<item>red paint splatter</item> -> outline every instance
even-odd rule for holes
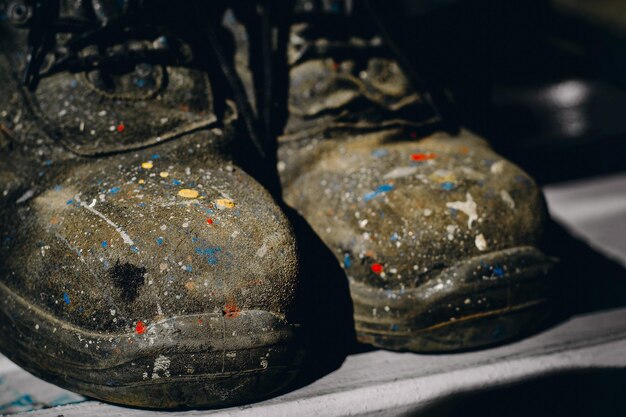
[[[207,221],[207,224],[211,225],[213,224],[213,220],[211,218],[207,218],[206,223]]]
[[[383,265],[378,263],[376,263],[372,265],[371,266],[372,273],[373,272],[377,274],[381,274],[383,271]]]
[[[414,153],[416,154],[411,154],[411,158],[412,160],[420,162],[428,160],[435,159],[436,157],[437,156],[433,153]]]
[[[229,303],[224,306],[223,312],[224,314],[227,318],[234,318],[238,317],[238,316],[241,311],[237,306],[237,305],[233,303]]]
[[[142,321],[138,321],[135,329],[137,334],[140,335],[144,333],[145,331],[145,326],[143,322]]]
[[[198,319],[197,321],[199,325],[202,325],[203,322],[202,319]]]
[[[125,130],[125,125],[123,124],[119,124],[116,128],[117,131],[121,133]]]

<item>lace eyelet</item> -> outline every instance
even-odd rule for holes
[[[18,26],[25,26],[29,24],[32,19],[33,15],[33,7],[29,1],[25,0],[15,0],[8,5],[6,14],[9,20],[13,25]]]

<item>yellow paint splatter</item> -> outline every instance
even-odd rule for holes
[[[455,182],[457,181],[457,177],[451,171],[443,170],[439,170],[432,173],[434,174],[429,175],[429,179],[433,181],[438,183],[451,182]]]
[[[159,174],[161,178],[167,178],[169,175],[169,173],[167,172],[162,172]]]
[[[147,169],[152,169],[153,167],[153,163],[149,161],[147,162],[143,162],[141,165],[142,168]]]
[[[178,192],[178,195],[181,197],[193,199],[198,197],[199,193],[195,190],[189,189],[183,189]]]
[[[217,208],[220,209],[233,208],[235,207],[235,203],[231,200],[227,199],[218,199],[216,202]]]
[[[137,182],[140,184],[145,184],[145,180],[141,179]]]

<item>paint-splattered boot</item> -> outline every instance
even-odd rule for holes
[[[301,2],[291,33],[289,48],[290,82],[288,123],[279,143],[279,167],[286,202],[301,213],[340,260],[350,281],[358,340],[384,348],[421,351],[465,349],[497,343],[524,334],[541,322],[548,312],[548,280],[545,275],[554,261],[537,249],[546,212],[540,189],[526,173],[494,152],[483,139],[466,130],[449,134],[433,95],[416,90],[413,75],[395,56],[373,17],[356,9],[349,15],[351,2],[328,2],[335,13],[318,13],[313,2]],[[366,2],[353,2],[357,8]]]
[[[291,381],[302,359],[292,315],[300,268],[292,227],[268,191],[256,180],[266,175],[251,139],[255,131],[241,129],[248,108],[236,92],[240,87],[229,62],[229,39],[217,25],[224,14],[218,2],[142,1],[49,1],[0,1],[0,339],[0,350],[31,373],[74,391],[111,402],[147,407],[214,406],[248,402],[274,394]],[[259,175],[253,179],[241,167]]]

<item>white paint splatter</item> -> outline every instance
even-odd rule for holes
[[[511,209],[515,209],[515,202],[511,196],[506,190],[502,190],[500,193],[500,195],[505,204]]]
[[[17,199],[16,203],[19,204],[21,204],[25,202],[33,197],[35,193],[34,190],[30,189],[31,190],[26,191],[21,197]]]
[[[385,174],[383,178],[386,179],[392,179],[401,178],[407,176],[412,175],[416,173],[418,169],[417,167],[398,167]]]
[[[263,257],[267,254],[268,248],[266,244],[265,243],[257,250],[256,255],[258,257]]]
[[[114,228],[120,235],[125,243],[129,245],[134,245],[134,241],[130,237],[123,229],[112,221],[102,213],[84,202],[80,201],[77,195],[75,199],[80,202],[80,206],[86,209],[96,215],[102,219],[108,224]]]
[[[503,172],[505,161],[501,160],[499,160],[491,165],[490,169],[492,174],[499,174]]]
[[[454,235],[455,231],[459,228],[455,225],[448,225],[446,228],[448,234],[447,237],[450,241],[454,239]]]
[[[170,368],[171,360],[163,355],[159,355],[155,360],[154,364],[151,379],[159,379],[160,377],[159,372],[162,372],[164,377],[169,377],[170,375],[169,366]]]
[[[473,223],[478,219],[477,210],[477,206],[472,197],[469,191],[466,195],[466,202],[459,201],[455,202],[447,202],[446,205],[447,207],[458,210],[462,212],[468,216],[468,228],[472,229],[471,228]]]
[[[477,248],[481,251],[483,251],[487,249],[487,243],[485,238],[483,234],[480,234],[476,236],[475,240],[475,244]]]

